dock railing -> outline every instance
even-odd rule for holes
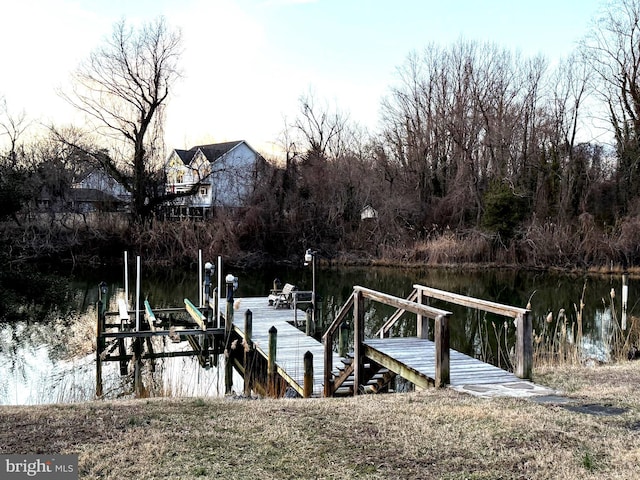
[[[354,395],[359,394],[359,387],[362,383],[364,370],[365,312],[364,303],[366,299],[394,307],[400,310],[412,312],[420,317],[434,320],[435,326],[435,362],[436,366],[435,385],[439,387],[446,385],[450,380],[449,341],[449,319],[452,313],[413,301],[397,297],[359,286],[354,286],[353,292],[328,329],[323,337],[325,353],[324,386],[324,395],[329,398],[340,385],[334,382],[332,370],[333,358],[333,342],[335,334],[351,309],[353,309],[354,343],[353,361],[351,369],[353,373]]]
[[[532,320],[531,311],[527,309],[493,302],[466,296],[416,284],[414,288],[419,292],[417,301],[421,303],[427,298],[432,298],[494,314],[514,319],[516,328],[516,341],[515,348],[516,360],[513,373],[518,377],[524,379],[532,379],[533,361]]]
[[[518,377],[524,379],[531,379],[533,362],[532,323],[531,311],[527,309],[475,298],[416,284],[408,299],[421,304],[431,298],[466,307],[514,319],[516,327],[516,337],[514,374]],[[388,335],[391,328],[399,319],[406,310],[399,310],[389,318],[376,334],[382,338]],[[417,336],[421,338],[427,338],[428,326],[427,319],[418,315],[417,322]]]

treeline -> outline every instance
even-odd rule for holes
[[[636,240],[640,234],[640,76],[640,58],[635,50],[640,42],[640,1],[619,0],[602,12],[573,55],[553,65],[544,57],[527,57],[494,44],[463,40],[447,46],[433,44],[408,56],[387,96],[381,101],[379,130],[369,133],[352,122],[346,114],[323,103],[310,94],[301,97],[299,112],[280,138],[284,154],[261,172],[245,209],[218,213],[210,223],[194,225],[162,223],[149,215],[125,225],[110,223],[112,230],[85,224],[92,242],[132,243],[158,259],[179,256],[179,252],[204,246],[212,253],[265,260],[299,257],[306,248],[316,248],[328,257],[433,263],[491,263],[515,265],[577,267],[640,264],[640,251]],[[66,174],[84,163],[109,158],[108,150],[77,146],[66,137],[52,154],[52,143],[62,140],[59,131],[44,143],[49,148],[18,149],[16,141],[4,158],[0,195],[3,199],[0,217],[19,222],[30,193],[42,188],[15,180],[38,177],[52,191],[68,183]],[[153,196],[137,194],[141,206]],[[111,160],[104,165],[115,168]]]
[[[323,245],[326,250],[359,251],[370,256],[431,262],[496,262],[509,264],[579,266],[639,263],[638,223],[640,108],[639,57],[634,49],[639,43],[640,3],[627,0],[611,5],[574,54],[553,67],[542,57],[526,57],[492,44],[461,40],[446,48],[435,44],[410,55],[398,71],[398,80],[382,103],[380,131],[372,136],[363,135],[341,113],[318,107],[311,96],[301,98],[299,116],[290,126],[286,137],[303,153],[288,149],[284,170],[276,172],[260,191],[253,208],[254,233],[270,249],[290,245],[295,237],[302,244]],[[377,210],[377,220],[361,220],[360,213],[367,204]]]

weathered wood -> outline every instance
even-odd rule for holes
[[[310,337],[313,333],[313,317],[311,309],[307,309],[305,312],[306,317],[305,330],[305,334]]]
[[[207,321],[206,317],[189,299],[185,298],[184,300],[185,308],[193,320],[199,325],[202,330],[207,331]]]
[[[323,377],[324,375],[323,384],[323,396],[327,398],[333,396],[334,391],[332,370],[333,360],[333,337],[324,335],[323,340],[324,360]]]
[[[166,351],[150,353],[142,351],[141,360],[152,359],[174,358],[183,357],[192,357],[197,355],[197,352],[192,350],[186,350],[182,351]],[[102,359],[103,362],[128,362],[135,358],[133,354],[124,353],[121,355],[109,355]],[[125,369],[124,376],[127,373]]]
[[[137,338],[133,340],[133,352],[134,374],[134,388],[135,396],[139,398],[143,397],[144,391],[144,386],[142,380],[142,358],[143,346],[141,338]]]
[[[437,317],[435,320],[435,348],[436,352],[435,361],[436,365],[435,382],[435,387],[443,387],[450,383],[450,355],[449,348],[450,338],[448,317],[443,315]]]
[[[145,311],[147,320],[151,331],[154,332],[156,331],[155,322],[156,324],[156,318],[154,313],[147,299],[144,302]]]
[[[345,357],[348,352],[348,339],[349,325],[345,320],[341,325],[339,331],[339,339],[338,343],[339,347],[338,353],[340,357]]]
[[[515,373],[519,378],[528,379],[532,379],[533,361],[533,345],[532,322],[532,317],[530,311],[526,311],[516,317],[516,360]]]
[[[420,285],[414,285],[414,288],[423,292],[426,296],[464,306],[496,314],[513,318],[528,311],[527,309],[501,304],[458,294]]]
[[[391,329],[403,315],[407,311],[404,309],[398,309],[394,313],[383,325],[376,333],[375,336],[382,338],[386,337]],[[419,292],[415,288],[407,298],[407,300],[412,302],[416,301]],[[417,314],[420,316],[422,314]]]
[[[244,395],[248,398],[251,394],[252,386],[253,382],[252,378],[253,356],[252,330],[253,320],[253,316],[252,311],[248,309],[245,313],[244,330],[245,337],[244,338]]]
[[[104,329],[105,319],[104,313],[105,307],[103,302],[100,299],[97,304],[97,310],[96,341],[97,346],[96,351],[96,397],[101,398],[103,395],[102,370],[102,353],[105,347],[105,339],[102,335]]]
[[[372,300],[417,314],[419,314],[434,319],[439,316],[450,316],[452,313],[448,311],[425,305],[421,305],[414,302],[359,286],[354,286],[354,291],[361,292],[364,297]]]
[[[304,375],[303,398],[310,398],[313,393],[313,379],[314,375],[313,368],[313,354],[308,350],[304,355]]]
[[[324,383],[324,396],[329,397],[333,396],[333,377],[332,373],[333,363],[333,340],[336,331],[346,318],[346,316],[354,305],[354,294],[353,292],[338,313],[338,314],[323,336],[322,338],[324,349]]]
[[[436,368],[435,363],[435,345],[433,341],[412,337],[398,338],[370,339],[365,340],[365,356],[422,388],[435,385]],[[520,381],[516,375],[454,350],[450,350],[450,387],[462,387],[466,385],[483,385],[512,384]]]
[[[440,290],[420,285],[414,285],[415,288],[423,293],[423,295],[456,304],[507,317],[516,319],[516,359],[515,372],[518,377],[528,379],[532,378],[533,359],[533,342],[531,312],[527,309],[497,303]]]
[[[276,390],[276,365],[277,343],[277,330],[275,326],[273,326],[268,330],[269,335],[268,346],[268,365],[267,369],[268,379],[268,389],[269,394],[275,396]]]
[[[184,328],[172,326],[169,330],[157,329],[154,331],[143,331],[139,332],[131,331],[105,332],[102,334],[104,338],[120,338],[118,339],[135,338],[152,337],[186,335],[196,335],[205,333],[209,335],[220,336],[224,334],[224,329],[216,328],[210,328],[205,331],[200,329]]]
[[[364,351],[366,356],[384,367],[394,372],[417,386],[421,388],[426,388],[433,385],[433,379],[418,370],[413,368],[406,363],[369,346],[370,345],[364,344]]]
[[[429,318],[421,314],[417,314],[416,323],[417,338],[427,339],[429,334]],[[414,292],[416,292],[416,302],[420,304],[425,304],[426,298],[422,290],[414,289]]]
[[[364,296],[362,291],[356,290],[354,287],[354,357],[353,361],[354,371],[354,387],[353,394],[355,397],[359,392],[359,388],[364,379],[363,365],[364,363],[364,350],[363,346],[364,338],[364,319],[365,315],[364,304]]]

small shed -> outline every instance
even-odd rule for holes
[[[378,214],[377,209],[373,208],[369,203],[362,208],[361,213],[361,220],[372,219],[376,219],[378,218]]]

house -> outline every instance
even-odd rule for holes
[[[45,184],[35,199],[36,210],[43,212],[64,212],[87,213],[97,211],[124,211],[131,198],[131,194],[119,183],[112,177],[101,170],[93,169],[83,173],[68,187],[57,186],[53,188]]]
[[[179,193],[194,192],[190,195],[176,198],[171,203],[171,210],[174,215],[178,212],[189,215],[189,211],[197,211],[206,216],[205,212],[217,207],[230,207],[235,208],[244,206],[249,195],[253,191],[258,171],[265,159],[246,142],[242,140],[230,142],[195,146],[187,150],[176,149],[170,155],[165,165],[166,193]]]
[[[122,210],[131,200],[131,194],[125,188],[110,175],[99,169],[95,169],[90,171],[72,185],[68,205],[75,211],[81,212]]]

